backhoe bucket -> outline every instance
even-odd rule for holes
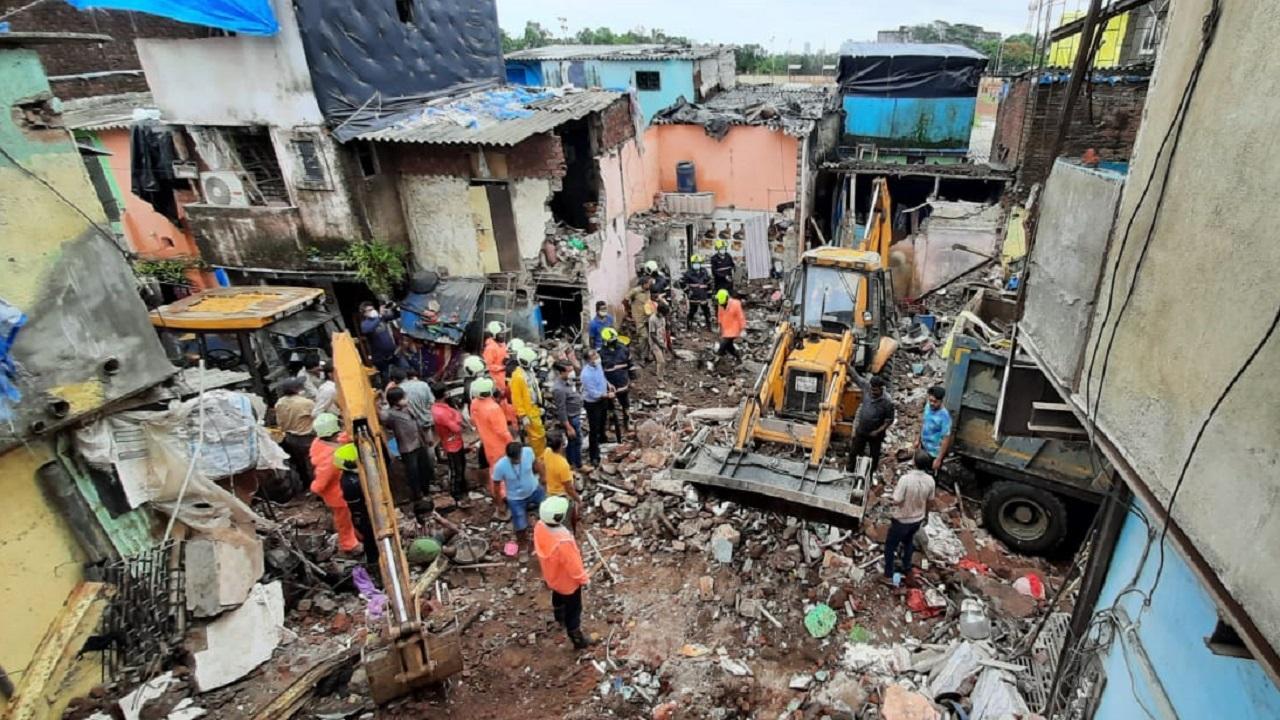
[[[381,705],[427,686],[440,683],[463,669],[463,661],[458,633],[430,636],[426,644],[421,634],[413,633],[404,638],[389,641],[379,638],[364,648],[363,662],[370,686],[370,693],[375,703]],[[424,645],[429,645],[431,657],[425,662],[421,662]],[[417,631],[425,635],[426,629]]]
[[[842,465],[810,467],[806,462],[732,448],[705,444],[710,429],[702,428],[690,441],[675,460],[672,471],[673,478],[702,487],[714,489],[718,494],[739,504],[842,527],[855,528],[863,515],[870,468],[869,458],[859,457],[855,472],[847,472]]]

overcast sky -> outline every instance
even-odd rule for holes
[[[562,17],[572,34],[582,28],[606,26],[616,31],[659,28],[670,34],[687,36],[698,41],[741,44],[758,43],[776,51],[802,52],[807,41],[814,52],[824,48],[833,52],[845,39],[874,40],[877,30],[938,20],[976,24],[1006,34],[1024,33],[1028,26],[1028,0],[510,0],[496,0],[500,25],[511,34],[521,34],[526,22],[533,19],[559,35]]]

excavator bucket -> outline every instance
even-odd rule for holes
[[[860,457],[853,473],[845,471],[843,464],[810,466],[807,462],[727,447],[705,444],[711,429],[702,427],[692,438],[673,463],[672,478],[712,490],[729,500],[748,506],[848,528],[856,527],[863,515],[870,468],[869,458]]]
[[[462,656],[457,635],[430,635],[421,618],[418,598],[413,588],[397,525],[397,518],[383,453],[384,439],[378,416],[375,394],[369,380],[369,374],[350,335],[340,331],[331,337],[338,397],[347,433],[356,446],[359,460],[358,472],[373,536],[361,539],[366,543],[375,543],[379,551],[379,572],[387,599],[383,632],[369,634],[363,651],[363,660],[374,702],[382,704],[441,681],[462,670]]]

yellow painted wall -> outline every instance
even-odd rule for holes
[[[81,567],[85,559],[64,518],[46,502],[37,480],[36,470],[51,458],[50,450],[41,442],[0,454],[0,494],[4,499],[4,511],[0,515],[0,663],[16,684],[20,682],[33,653],[70,592],[83,578]],[[70,699],[82,695],[101,680],[96,653],[90,653],[50,708],[50,717],[57,717]],[[0,711],[7,705],[0,697]]]
[[[1104,36],[1093,63],[1093,68],[1107,68],[1119,66],[1122,46],[1129,20],[1129,12],[1111,18],[1104,28]],[[1080,43],[1081,33],[1050,44],[1049,66],[1066,67],[1073,66]],[[1065,24],[1084,17],[1084,12],[1065,12],[1060,23]]]

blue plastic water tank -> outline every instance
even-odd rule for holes
[[[677,191],[681,193],[692,193],[697,192],[696,185],[696,173],[694,163],[689,161],[682,161],[677,163],[676,167]]]

